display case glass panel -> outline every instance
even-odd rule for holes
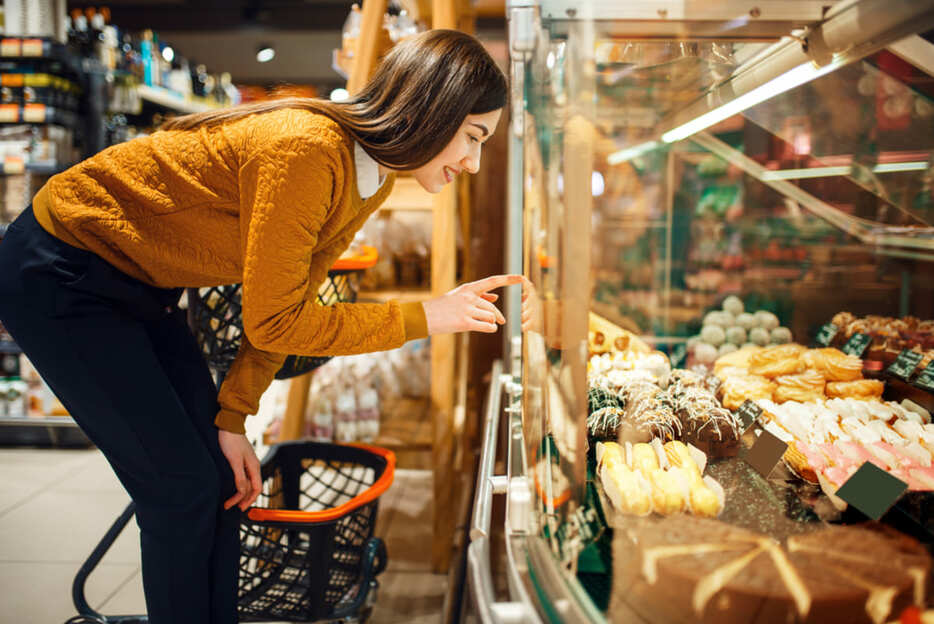
[[[537,5],[535,49],[517,61],[523,81],[522,172],[524,263],[529,280],[523,338],[523,429],[535,510],[532,532],[548,543],[556,564],[584,587],[593,603],[613,621],[882,622],[930,604],[934,430],[930,420],[934,399],[923,375],[934,357],[934,80],[934,3],[840,2],[815,17],[812,2],[790,2],[766,24],[749,20],[749,7],[731,2],[709,10],[686,3],[669,21],[637,17],[639,7]],[[884,498],[900,484],[877,518],[854,491]]]

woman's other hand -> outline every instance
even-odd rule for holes
[[[218,438],[220,447],[231,467],[234,475],[237,492],[223,503],[225,511],[237,504],[243,512],[254,502],[262,490],[260,471],[260,463],[251,444],[244,435],[223,430],[218,430]]]
[[[497,300],[499,296],[489,291],[505,286],[522,283],[524,279],[521,275],[495,275],[473,282],[460,285],[441,297],[423,302],[429,335],[433,335],[472,331],[491,333],[497,331],[498,325],[505,323],[505,318],[493,303]]]

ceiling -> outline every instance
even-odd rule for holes
[[[331,68],[332,51],[341,45],[341,30],[352,5],[352,0],[108,0],[112,23],[122,30],[133,32],[149,29],[156,31],[161,40],[172,45],[176,52],[191,60],[205,64],[211,72],[230,71],[235,82],[242,84],[273,84],[278,83],[311,84],[324,88],[340,86],[346,81]],[[505,39],[505,19],[478,19],[478,29],[493,38]],[[276,50],[276,57],[268,63],[257,63],[255,55],[259,44],[272,44]],[[67,0],[68,9],[102,6],[100,0]]]

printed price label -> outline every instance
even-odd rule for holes
[[[888,373],[905,381],[909,381],[916,368],[923,358],[922,354],[918,352],[906,349],[901,351],[894,362],[887,369]]]
[[[871,337],[867,334],[857,333],[850,337],[850,338],[843,347],[842,351],[850,355],[862,357],[871,341]]]
[[[22,115],[23,121],[31,123],[42,123],[46,121],[46,114],[47,110],[45,104],[28,104],[23,107]]]
[[[43,41],[40,39],[24,39],[22,42],[22,55],[25,57],[41,57],[43,54]]]
[[[870,462],[865,462],[836,492],[837,496],[863,513],[870,518],[877,521],[895,504],[898,499],[908,488],[907,484]]]
[[[934,360],[925,367],[925,368],[914,381],[914,385],[930,392],[934,392]]]
[[[829,323],[822,326],[818,332],[815,341],[816,345],[823,347],[829,347],[835,337],[839,331],[839,329],[835,324]]]
[[[0,41],[0,55],[5,56],[20,56],[21,50],[21,40],[12,38],[5,38]]]
[[[745,456],[745,460],[758,472],[767,479],[779,462],[789,445],[767,430],[763,430],[753,445],[748,451]]]
[[[737,415],[740,419],[742,423],[744,433],[755,423],[762,414],[763,410],[754,401],[746,399],[736,411]]]

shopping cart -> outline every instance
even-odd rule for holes
[[[365,445],[341,445],[299,441],[272,446],[261,465],[263,489],[254,506],[241,516],[238,612],[241,621],[319,622],[324,621],[365,622],[376,599],[377,577],[385,568],[388,558],[383,540],[373,535],[379,497],[393,481],[395,458],[391,451]],[[236,354],[243,333],[239,284],[189,291],[189,322],[211,370],[220,383]],[[65,624],[147,624],[146,615],[101,615],[88,604],[84,589],[88,578],[136,512],[132,501],[102,538],[78,572],[73,582],[72,597],[78,614]],[[355,301],[360,272],[376,263],[376,250],[365,246],[363,255],[337,261],[316,296],[321,305]],[[327,357],[289,356],[276,377],[282,379],[303,374],[328,361]]]

